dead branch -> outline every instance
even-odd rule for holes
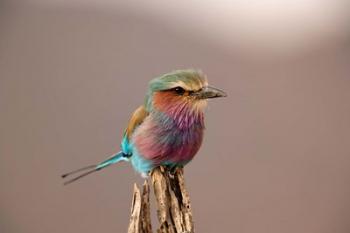
[[[150,213],[149,190],[149,186],[147,182],[146,180],[143,185],[143,189],[142,196],[139,189],[135,183],[132,202],[131,213],[130,221],[128,231],[128,233],[152,233],[151,220]]]
[[[159,222],[159,227],[156,233],[194,233],[194,226],[190,201],[188,193],[185,187],[183,169],[179,168],[173,173],[163,167],[160,167],[153,170],[151,174],[151,179],[157,205],[157,214]],[[150,216],[149,191],[150,192],[147,180],[143,186],[143,192],[141,197],[140,191],[135,183],[132,203],[131,216],[128,233],[150,233],[152,232]]]

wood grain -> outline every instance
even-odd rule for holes
[[[159,224],[157,229],[157,233],[194,233],[194,225],[191,204],[188,192],[185,187],[183,168],[178,168],[174,171],[170,171],[166,168],[160,167],[153,170],[151,174],[151,180],[156,201],[157,213]],[[147,181],[144,182],[142,194],[136,184],[135,184],[134,188],[130,222],[128,233],[152,233],[150,211],[150,203],[149,198],[150,192],[150,188]]]

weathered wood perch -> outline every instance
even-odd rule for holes
[[[151,175],[151,180],[157,204],[157,214],[159,222],[159,228],[157,229],[157,233],[194,233],[194,227],[191,206],[189,196],[184,183],[183,169],[179,168],[173,173],[163,167],[155,168]],[[147,181],[144,182],[142,194],[135,183],[131,211],[131,215],[128,233],[152,233],[150,210],[150,200],[149,202],[150,189]]]

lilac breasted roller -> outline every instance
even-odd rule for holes
[[[123,161],[130,162],[135,170],[143,176],[147,176],[152,169],[161,165],[173,168],[185,165],[190,162],[198,151],[202,143],[205,126],[204,123],[204,110],[207,104],[207,99],[221,97],[225,97],[226,93],[216,88],[209,86],[206,76],[202,72],[195,70],[178,70],[163,75],[150,81],[144,104],[137,108],[133,114],[124,133],[121,145],[121,151],[115,154],[98,164],[85,167],[66,174],[62,175],[63,178],[79,172],[85,172],[70,180],[64,183],[68,184],[94,172],[98,171],[111,165]]]

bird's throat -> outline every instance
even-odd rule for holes
[[[174,130],[189,130],[193,128],[203,128],[204,130],[204,115],[202,111],[192,110],[194,109],[184,107],[182,108],[179,107],[178,109],[174,109],[173,111],[163,112],[156,110],[153,112],[154,116],[154,119],[160,124],[164,125],[166,128]]]
[[[200,102],[196,102],[189,100],[183,99],[182,97],[164,94],[155,94],[153,101],[153,113],[158,121],[161,121],[158,123],[164,124],[169,127],[176,127],[182,130],[187,129],[194,127],[200,127],[204,128],[204,115],[203,110],[206,104],[206,101]]]

